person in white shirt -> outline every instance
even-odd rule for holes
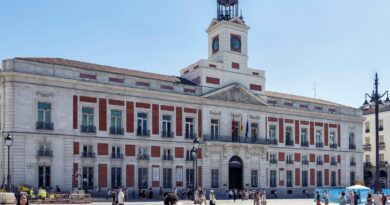
[[[124,198],[124,194],[121,187],[120,186],[117,197],[118,203],[118,205],[124,205],[124,200],[125,202]]]

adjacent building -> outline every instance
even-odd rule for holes
[[[181,70],[179,76],[169,76],[57,58],[18,58],[3,60],[1,73],[0,96],[1,129],[4,136],[9,133],[14,140],[10,156],[11,184],[29,184],[33,186],[58,186],[64,190],[80,187],[91,189],[97,187],[103,189],[124,186],[136,191],[151,187],[155,190],[192,187],[197,179],[197,185],[223,192],[232,188],[265,189],[269,191],[278,190],[278,195],[299,195],[305,190],[320,187],[344,187],[363,180],[363,166],[362,123],[364,119],[361,110],[328,101],[287,94],[266,91],[266,71],[248,67],[248,27],[242,17],[238,17],[238,1],[218,1],[218,15],[211,22],[208,29],[208,59],[202,59]],[[7,151],[1,152],[1,179],[6,183]],[[194,138],[199,138],[201,144],[195,156],[191,154]]]
[[[376,144],[375,139],[375,113],[373,109],[364,110],[364,115],[366,118],[364,122],[363,135],[364,164],[364,179],[365,185],[373,187],[375,183],[375,175],[376,161],[375,148]],[[386,147],[390,145],[390,140],[387,139],[390,133],[390,107],[381,107],[379,114],[379,151],[380,169],[379,176],[380,182],[382,187],[389,187],[389,182],[387,176],[388,171],[390,164],[390,160],[388,163],[389,155],[388,148]]]

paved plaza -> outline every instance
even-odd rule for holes
[[[267,205],[311,205],[315,204],[312,199],[271,199],[267,201]],[[219,205],[253,205],[253,201],[252,200],[248,200],[244,201],[238,200],[234,203],[233,201],[224,200],[220,200],[216,202]],[[129,205],[162,205],[163,203],[162,201],[158,202],[151,202],[141,201],[139,202],[127,202],[124,204]],[[95,202],[91,204],[98,205],[110,205],[113,203],[107,202]],[[193,205],[193,201],[182,201],[182,205]],[[335,205],[337,204],[331,203],[329,204],[331,205]],[[207,205],[209,204],[207,200]]]

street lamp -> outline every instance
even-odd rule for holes
[[[378,86],[379,84],[378,75],[377,73],[375,74],[374,89],[371,95],[370,95],[366,93],[365,96],[365,100],[363,104],[363,109],[367,110],[368,109],[372,106],[374,107],[375,111],[375,149],[376,147],[375,153],[376,157],[375,178],[375,191],[380,191],[379,170],[380,159],[379,156],[379,106],[390,105],[390,100],[388,96],[388,91],[386,91],[382,94],[381,95],[378,91]],[[385,96],[386,95],[387,97],[384,103],[381,99],[381,98]],[[370,104],[367,100],[367,97],[371,98],[370,99]]]
[[[388,172],[387,167],[388,169],[388,163],[389,162],[385,161],[386,173],[386,181],[385,185],[387,189],[387,184],[388,182],[387,183],[388,177],[387,176]]]
[[[13,142],[13,141],[12,137],[8,134],[7,135],[5,138],[5,143],[8,149],[8,166],[7,181],[7,191],[10,191],[10,147],[12,146]]]
[[[197,189],[197,166],[198,168],[197,161],[197,155],[198,155],[197,153],[200,146],[200,142],[198,138],[195,138],[193,142],[193,147],[191,151],[193,158],[194,162],[193,160],[194,179],[193,191],[195,194],[195,190]]]

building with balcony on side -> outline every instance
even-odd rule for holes
[[[362,111],[365,118],[366,118],[363,124],[363,140],[364,162],[364,181],[366,186],[373,187],[375,180],[376,159],[375,152],[376,148],[375,135],[375,113],[373,109],[370,109]],[[379,176],[380,182],[382,187],[390,187],[388,175],[390,167],[390,148],[389,149],[390,141],[389,137],[390,135],[390,106],[384,106],[380,107],[379,118],[379,124],[378,128],[379,132],[379,153],[380,167]]]
[[[3,60],[0,76],[2,80],[0,97],[1,129],[4,134],[10,133],[15,141],[11,149],[11,184],[28,184],[34,186],[59,186],[63,191],[78,187],[87,188],[99,187],[104,190],[124,186],[136,191],[149,188],[158,191],[160,187],[170,191],[174,186],[180,189],[193,187],[197,173],[197,184],[220,193],[232,188],[264,189],[268,191],[277,190],[279,195],[302,196],[303,191],[318,188],[345,187],[363,180],[363,164],[357,162],[363,162],[362,125],[363,119],[361,110],[328,101],[293,95],[267,91],[265,71],[248,67],[248,52],[247,37],[249,28],[243,20],[229,9],[223,10],[218,9],[218,17],[211,21],[208,30],[208,59],[200,60],[181,70],[179,76],[171,76],[57,58],[16,58]],[[1,151],[1,178],[5,178],[7,153]],[[201,144],[196,155],[191,155],[194,138],[200,138]],[[224,8],[226,1],[218,1],[219,8]],[[194,159],[198,164],[194,170]]]

